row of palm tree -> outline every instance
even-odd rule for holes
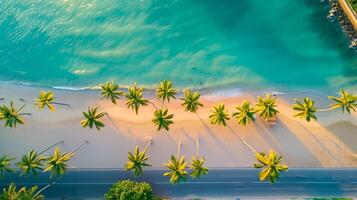
[[[356,111],[357,105],[357,96],[341,90],[339,97],[327,96],[333,102],[328,109],[316,109],[314,102],[311,98],[307,97],[301,101],[296,98],[293,108],[296,112],[295,116],[309,121],[312,119],[317,120],[316,113],[341,108],[342,112],[347,112]],[[272,97],[268,94],[264,97],[258,97],[258,101],[254,108],[249,101],[244,101],[241,105],[235,106],[236,111],[232,113],[232,117],[236,118],[239,124],[244,126],[255,120],[255,114],[258,113],[260,117],[266,120],[270,120],[275,118],[279,112],[276,103],[276,97]],[[101,94],[103,99],[110,99],[115,105],[120,96],[125,96],[127,100],[126,104],[127,108],[132,109],[137,115],[141,106],[145,106],[150,103],[155,104],[144,98],[143,93],[144,88],[138,87],[136,83],[132,86],[128,88],[128,94],[119,90],[119,85],[112,81],[101,85]],[[160,100],[162,104],[161,108],[155,107],[154,116],[152,121],[158,130],[164,129],[169,131],[169,125],[173,123],[173,114],[169,114],[168,110],[164,105],[165,102],[170,102],[171,99],[176,99],[177,91],[173,86],[172,81],[165,80],[161,82],[156,90],[156,98]],[[24,107],[24,105],[17,109],[11,101],[9,107],[5,105],[0,106],[0,120],[5,120],[5,127],[15,127],[19,124],[24,124],[24,115],[32,115],[28,113],[21,112]],[[88,112],[83,112],[84,120],[81,120],[81,126],[86,127],[100,129],[105,126],[101,120],[107,113],[99,111],[98,107],[88,108]],[[186,88],[183,93],[184,97],[178,98],[183,101],[181,105],[184,107],[185,111],[189,112],[196,113],[199,107],[203,107],[203,104],[199,101],[200,97],[200,93]],[[55,105],[62,105],[69,106],[69,104],[59,103],[55,101],[54,92],[40,92],[39,96],[35,101],[35,105],[40,109],[47,108],[52,111],[56,109]],[[230,119],[225,108],[224,104],[220,104],[214,106],[209,117],[212,124],[226,125],[226,121]]]
[[[259,169],[262,168],[259,177],[260,181],[264,181],[267,180],[272,183],[276,182],[280,178],[280,173],[289,170],[287,165],[280,164],[282,160],[282,156],[278,155],[275,151],[271,150],[267,155],[263,152],[258,153],[253,149],[255,153],[256,158],[258,162],[253,164],[254,167]],[[169,170],[162,175],[169,177],[169,181],[173,184],[175,184],[186,181],[188,173],[186,170],[187,163],[185,160],[185,156],[180,156],[181,142],[179,142],[176,157],[175,155],[171,155],[170,159],[163,165]],[[139,150],[138,146],[136,146],[133,153],[128,152],[128,160],[124,167],[125,171],[133,171],[135,177],[143,175],[143,170],[145,167],[152,166],[147,162],[150,158],[146,155],[149,145],[152,144],[151,138],[149,142],[143,151]],[[189,175],[193,178],[199,178],[203,175],[207,175],[209,169],[204,166],[205,161],[205,157],[199,157],[199,139],[197,139],[196,144],[196,155],[192,157],[189,168],[191,169],[191,174]]]
[[[177,155],[171,155],[170,160],[164,165],[169,171],[162,175],[170,177],[170,181],[173,185],[182,181],[186,181],[186,176],[189,174],[186,170],[186,166],[187,164],[183,155],[180,159],[180,152],[181,142],[179,142],[178,148]],[[147,167],[152,165],[147,162],[149,158],[146,154],[149,146],[152,142],[151,138],[149,142],[143,151],[138,150],[140,149],[136,146],[133,153],[128,152],[128,161],[123,168],[127,171],[133,171],[135,178],[143,174],[143,168]],[[196,155],[192,157],[191,164],[189,168],[192,170],[191,175],[192,178],[198,178],[202,175],[208,174],[208,168],[204,167],[205,160],[204,157],[198,158],[198,141],[197,139],[197,148]]]
[[[78,150],[85,144],[89,141],[85,141],[72,151],[68,153],[64,152],[61,152],[59,147],[56,147],[53,154],[49,156],[45,156],[44,153],[61,143],[63,143],[63,140],[47,148],[39,153],[34,150],[30,150],[27,154],[23,155],[20,161],[16,163],[20,172],[20,176],[27,176],[32,175],[36,176],[39,171],[47,172],[51,173],[50,177],[53,178],[62,176],[66,172],[68,168],[68,163],[74,156],[77,150]],[[5,172],[12,173],[17,172],[12,166],[12,162],[16,159],[10,157],[4,154],[0,159],[0,177],[3,177]]]
[[[43,200],[46,198],[40,193],[44,190],[51,186],[50,184],[40,189],[38,189],[38,186],[33,186],[29,188],[23,187],[22,187],[18,189],[16,185],[13,183],[11,183],[7,188],[3,188],[3,190],[1,194],[0,195],[0,200]]]

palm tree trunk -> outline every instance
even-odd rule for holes
[[[81,148],[84,144],[88,144],[89,141],[87,140],[81,144],[75,149],[71,152],[71,154],[74,153]]]
[[[334,108],[329,108],[325,109],[317,109],[318,112],[325,112],[334,110]]]
[[[156,110],[158,110],[158,108],[154,102],[150,101],[148,102],[153,105]]]
[[[148,148],[152,143],[152,138],[149,138],[149,140],[144,150],[144,153],[146,153]]]
[[[58,105],[66,106],[70,106],[70,104],[57,102],[52,102],[53,104]]]
[[[39,153],[39,155],[43,154],[44,153],[55,146],[59,144],[64,143],[64,141],[60,141],[50,146]]]
[[[249,147],[247,148],[255,154],[259,153],[247,142],[238,135],[237,136],[238,138],[242,143],[243,144],[247,147]],[[227,126],[235,135],[235,131],[228,125]]]
[[[197,138],[196,143],[196,156],[198,159],[199,151],[199,138]]]
[[[51,183],[47,185],[38,191],[34,196],[35,197],[37,197],[40,193],[41,195],[41,191],[42,192],[48,188],[55,184],[55,182]]]
[[[180,140],[178,144],[177,155],[177,159],[179,159],[179,156],[181,148],[181,144],[182,144]]]

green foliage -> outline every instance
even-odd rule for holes
[[[157,98],[162,100],[162,102],[165,102],[165,99],[168,103],[169,102],[171,98],[176,99],[175,95],[177,94],[177,91],[174,89],[172,81],[166,80],[165,80],[159,83],[161,84],[159,86],[156,90],[156,96]]]
[[[193,157],[191,163],[190,168],[192,171],[190,175],[193,178],[198,178],[202,175],[207,175],[208,173],[208,168],[204,167],[205,159],[204,157],[199,158],[195,157]]]
[[[113,81],[112,82],[108,82],[104,84],[101,85],[101,90],[102,88],[101,95],[104,99],[110,99],[113,104],[116,104],[116,100],[118,100],[121,95],[124,95],[124,92],[120,91],[118,91],[119,87],[120,86]]]
[[[19,168],[22,172],[21,175],[23,175],[27,176],[31,173],[34,175],[36,175],[38,170],[43,170],[43,162],[47,159],[43,156],[38,154],[36,151],[32,150],[30,152],[22,157],[20,162],[18,164]]]
[[[34,186],[28,189],[25,187],[23,187],[19,189],[17,189],[17,186],[13,183],[11,183],[8,187],[3,189],[3,191],[0,195],[0,200],[43,200],[46,198],[41,194],[39,193],[42,192],[38,190],[38,186]]]
[[[128,88],[128,93],[125,95],[127,99],[126,106],[131,109],[135,111],[136,114],[138,114],[138,111],[141,106],[144,106],[148,104],[149,102],[148,100],[143,98],[143,92],[144,88],[138,88],[135,82],[134,85]]]
[[[45,107],[49,107],[47,108],[51,111],[55,111],[56,109],[54,105],[53,106],[54,98],[54,94],[53,92],[49,92],[41,91],[38,98],[36,99],[35,100],[35,104],[39,109],[43,109]]]
[[[61,153],[59,148],[57,147],[55,150],[53,155],[48,158],[47,165],[44,171],[44,172],[49,171],[51,172],[51,177],[60,176],[61,176],[66,172],[68,167],[67,163],[75,154],[74,152],[68,153]]]
[[[244,101],[242,105],[243,106],[236,106],[237,112],[235,112],[231,115],[234,117],[235,117],[240,125],[244,126],[248,124],[250,124],[251,121],[255,121],[255,116],[254,118],[255,111],[253,107],[252,109],[250,102],[246,101]]]
[[[45,199],[44,195],[40,194],[36,191],[38,191],[38,186],[34,186],[28,189],[24,187],[20,190],[20,199],[18,200],[43,200]]]
[[[146,156],[147,148],[144,149],[144,151],[140,152],[138,146],[136,146],[134,152],[135,153],[128,152],[128,161],[125,165],[125,169],[126,171],[133,170],[134,174],[135,177],[139,176],[143,174],[143,168],[147,166],[152,166],[146,162],[149,158]]]
[[[171,158],[168,163],[164,164],[164,166],[168,168],[169,172],[166,172],[162,175],[170,177],[170,181],[173,185],[182,181],[185,182],[187,178],[186,163],[185,158],[183,155],[180,159],[173,155],[172,154]]]
[[[200,93],[196,91],[194,92],[193,93],[190,89],[186,89],[185,91],[184,89],[184,98],[179,98],[184,101],[181,105],[185,107],[185,111],[188,112],[188,111],[191,112],[196,113],[198,109],[198,107],[203,107],[203,105],[200,101],[199,103]]]
[[[88,106],[88,112],[83,112],[85,119],[81,120],[81,126],[84,128],[88,126],[91,129],[95,126],[97,130],[99,130],[103,127],[105,127],[105,125],[100,119],[106,115],[108,113],[102,112],[98,112],[99,108],[97,107],[93,108],[89,108]]]
[[[22,189],[18,190],[17,191],[17,186],[13,183],[11,183],[7,188],[3,188],[3,191],[1,195],[0,196],[0,200],[19,200],[20,198],[21,193]]]
[[[279,178],[281,170],[282,171],[287,171],[289,166],[285,165],[281,165],[280,163],[282,159],[282,156],[279,156],[275,151],[271,150],[267,156],[264,152],[258,153],[255,155],[258,162],[259,163],[255,163],[252,165],[256,168],[263,168],[263,169],[259,175],[260,182],[261,181],[263,181],[267,179],[272,183],[276,182]]]
[[[11,161],[15,160],[15,158],[11,158],[6,155],[2,155],[4,156],[0,157],[0,177],[2,177],[3,176],[5,172],[13,172],[13,169],[11,167]]]
[[[350,115],[351,110],[355,112],[356,112],[357,108],[357,96],[344,91],[345,90],[340,90],[340,97],[328,96],[329,99],[335,102],[329,106],[333,109],[341,108],[342,113],[344,113],[346,110]]]
[[[213,125],[217,125],[215,124],[226,126],[226,121],[230,119],[224,104],[221,104],[214,106],[212,110],[211,109],[211,114],[209,115],[210,123]]]
[[[14,105],[12,101],[10,103],[10,107],[8,107],[5,105],[0,106],[0,120],[5,120],[5,127],[12,127],[16,128],[17,124],[24,124],[24,120],[22,116],[21,110],[23,109],[24,105],[22,107],[18,108],[14,107]]]
[[[268,120],[274,118],[279,112],[276,108],[276,98],[271,98],[271,97],[268,93],[265,98],[258,96],[258,103],[256,103],[255,107],[255,111],[259,113],[259,116],[266,120]]]
[[[172,114],[168,114],[168,109],[161,109],[163,108],[156,110],[154,113],[154,118],[152,120],[153,123],[157,126],[157,130],[161,130],[163,127],[167,132],[169,129],[169,125],[172,124],[173,124],[173,120],[172,120],[174,115]]]
[[[105,195],[105,199],[108,200],[153,200],[153,192],[151,187],[148,183],[142,182],[137,182],[129,180],[125,180],[121,181],[118,181],[120,182],[114,184]]]
[[[357,12],[357,0],[348,0],[348,1],[353,9],[356,14]]]
[[[317,120],[316,113],[317,110],[315,106],[314,105],[314,101],[309,98],[310,97],[305,97],[302,102],[296,99],[296,104],[293,105],[293,109],[298,112],[294,115],[294,117],[298,117],[304,119],[309,122],[311,121],[311,119]]]

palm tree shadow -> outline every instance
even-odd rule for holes
[[[314,138],[314,139],[328,154],[342,167],[343,167],[343,163],[338,159],[337,158],[336,156],[332,154],[324,144],[309,130],[299,122],[298,123],[310,136]]]
[[[228,149],[227,148],[225,144],[223,143],[222,142],[215,134],[212,130],[202,118],[201,118],[196,112],[197,116],[203,125],[206,131],[215,142],[220,148],[224,149],[224,150],[226,153],[231,154],[231,151]]]
[[[183,135],[185,135],[193,144],[195,142],[193,138],[182,128],[180,128],[181,131]]]
[[[277,141],[279,141],[281,145],[282,151],[285,155],[285,157],[290,157],[293,159],[287,159],[292,161],[297,160],[295,159],[302,156],[300,155],[304,155],[305,160],[303,161],[306,162],[307,161],[311,163],[311,165],[316,166],[321,166],[321,164],[319,161],[307,148],[292,132],[280,119],[277,119],[277,124],[278,122],[280,126],[272,127],[273,132],[275,128],[280,130],[275,131],[272,135],[277,138]],[[292,162],[292,164],[298,164],[293,162]]]

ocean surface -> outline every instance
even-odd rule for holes
[[[123,85],[128,85],[134,82],[150,87],[164,79],[172,79],[177,87],[216,88],[220,87],[253,88],[328,88],[332,89],[347,88],[357,89],[357,52],[348,48],[349,43],[337,22],[330,22],[326,17],[330,8],[327,3],[315,0],[135,0],[0,0],[0,81],[5,82],[74,88],[93,87],[108,80],[114,80]]]

